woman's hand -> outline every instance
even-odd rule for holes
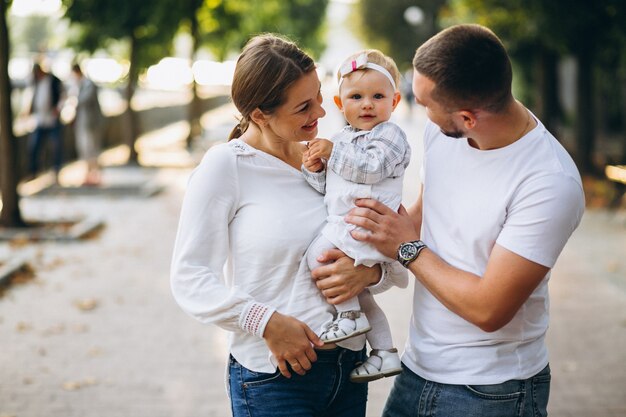
[[[322,347],[323,343],[315,333],[304,323],[290,316],[274,312],[271,317],[266,326],[263,336],[269,348],[277,362],[279,370],[284,377],[288,378],[292,377],[287,366],[288,362],[293,371],[300,375],[304,375],[306,371],[311,369],[311,364],[318,359],[313,346]]]
[[[369,268],[363,265],[355,267],[353,259],[348,257],[340,249],[332,249],[323,253],[318,259],[319,262],[327,264],[314,269],[311,276],[316,280],[316,284],[326,299],[331,304],[337,304],[345,301],[358,295],[367,287],[376,283],[380,280],[382,272],[379,264]]]

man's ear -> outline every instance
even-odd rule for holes
[[[456,113],[462,118],[462,121],[466,129],[470,130],[474,128],[476,124],[477,118],[475,113],[470,110],[460,110]]]
[[[268,116],[264,113],[258,108],[257,108],[251,112],[250,117],[253,122],[259,126],[264,126],[267,124],[268,120]]]
[[[402,96],[401,96],[400,92],[397,91],[394,93],[392,105],[394,111],[396,107],[401,100]]]
[[[343,106],[341,98],[339,96],[335,95],[334,98],[334,102],[337,107],[340,111],[343,111]]]

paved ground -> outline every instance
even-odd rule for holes
[[[168,269],[181,201],[189,169],[136,170],[116,168],[105,171],[107,181],[154,179],[167,186],[161,194],[150,198],[79,197],[73,196],[26,198],[23,202],[24,214],[33,217],[94,214],[103,216],[107,225],[97,236],[82,242],[32,244],[18,248],[0,243],[0,258],[14,256],[18,253],[30,253],[37,276],[33,282],[12,288],[0,300],[0,417],[199,417],[231,415],[222,383],[226,358],[226,333],[216,328],[199,325],[180,311],[170,295]],[[562,255],[551,277],[552,317],[548,340],[554,379],[549,414],[554,417],[626,417],[626,214],[589,211]],[[398,347],[404,344],[410,311],[411,290],[393,290],[378,298],[388,314]],[[370,384],[369,416],[379,416],[392,381],[388,379]],[[233,119],[226,110],[205,120],[210,137],[221,137]],[[419,165],[413,163],[407,176],[405,200],[411,202],[415,195],[415,176]],[[410,119],[400,110],[397,120],[414,131],[423,120],[423,114]],[[419,145],[414,138],[415,161],[419,160]]]

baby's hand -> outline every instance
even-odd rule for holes
[[[319,172],[323,170],[324,166],[323,161],[319,158],[311,158],[309,154],[309,149],[303,153],[302,163],[307,170],[311,172]]]
[[[328,160],[331,155],[333,147],[333,143],[329,140],[320,138],[316,138],[308,143],[308,148],[309,158],[320,159],[324,159]]]

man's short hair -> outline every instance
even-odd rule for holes
[[[431,38],[418,48],[413,60],[413,65],[416,71],[434,82],[433,98],[449,110],[454,111],[462,109],[482,109],[494,112],[502,111],[512,99],[511,87],[512,81],[512,72],[511,63],[504,46],[498,37],[488,28],[474,24],[463,24],[447,28]]]

